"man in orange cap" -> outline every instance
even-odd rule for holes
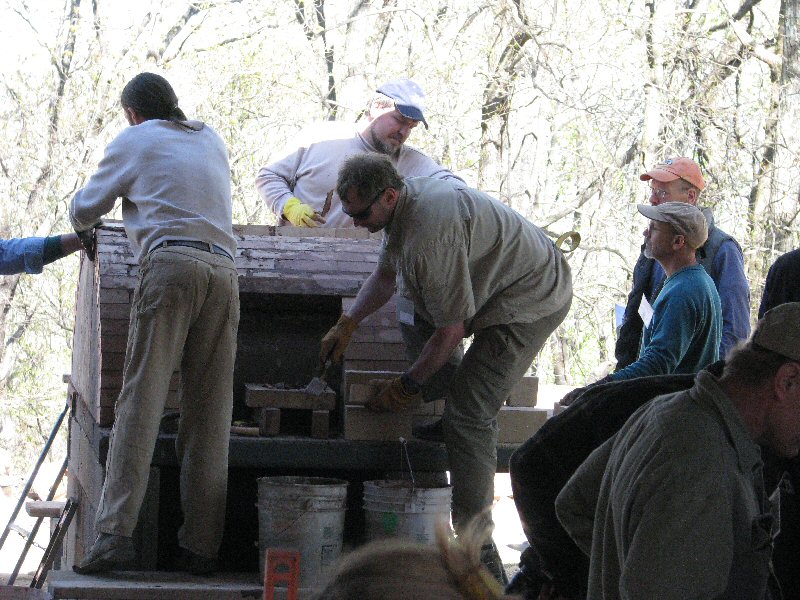
[[[708,240],[697,252],[697,260],[706,270],[714,282],[721,300],[723,327],[719,355],[722,359],[736,343],[747,338],[750,331],[749,308],[749,285],[744,272],[743,252],[733,237],[716,227],[712,211],[707,208],[701,208],[708,222]],[[643,298],[651,305],[655,302],[665,279],[664,271],[657,261],[647,258],[642,251],[634,268],[632,289],[629,295],[615,350],[618,371],[623,369],[636,360],[639,354],[643,323],[639,313]],[[684,202],[696,206],[701,193],[706,185],[700,169],[696,162],[686,157],[668,158],[640,177],[641,181],[650,181],[650,203],[655,206],[665,202]]]

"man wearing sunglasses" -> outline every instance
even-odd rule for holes
[[[737,342],[745,340],[750,332],[750,295],[749,286],[744,270],[743,253],[735,239],[715,226],[713,214],[710,209],[704,207],[702,211],[708,222],[708,241],[698,250],[697,259],[711,277],[718,291],[721,301],[723,328],[719,351],[720,358],[724,358],[727,353]],[[615,349],[618,370],[624,369],[638,358],[643,329],[639,309],[643,299],[651,305],[656,301],[665,279],[665,272],[656,261],[646,257],[643,252],[636,262],[633,273],[633,286],[628,298]],[[654,206],[667,202],[682,202],[695,206],[706,185],[697,162],[685,157],[668,158],[640,176],[640,180],[649,182],[650,190],[649,202]]]
[[[442,422],[453,488],[452,517],[457,532],[493,504],[496,464],[497,414],[506,397],[528,369],[542,346],[568,313],[572,296],[572,277],[566,259],[544,232],[503,203],[463,184],[422,177],[403,180],[389,160],[375,153],[350,157],[340,170],[337,185],[344,212],[352,217],[356,226],[386,233],[377,266],[361,288],[353,304],[322,340],[321,356],[332,355],[339,362],[358,323],[388,301],[394,293],[396,278],[402,281],[416,310],[434,329],[414,364],[400,377],[378,388],[367,406],[374,411],[398,412],[414,408],[423,401],[422,386],[442,367],[465,336],[474,336],[450,383]],[[502,564],[490,540],[486,540],[481,558],[502,579]]]

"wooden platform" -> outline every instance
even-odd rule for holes
[[[220,600],[261,599],[264,591],[256,573],[222,573],[213,577],[196,577],[183,572],[148,571],[115,572],[99,576],[79,575],[71,571],[62,570],[49,573],[48,579],[48,590],[53,599],[96,600]],[[301,589],[299,595],[300,600],[309,600],[312,591],[308,589]],[[275,592],[276,600],[286,599],[286,589],[277,588]]]

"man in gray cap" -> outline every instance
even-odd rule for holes
[[[453,179],[462,184],[461,179],[423,153],[405,144],[413,129],[420,123],[428,127],[424,114],[424,94],[420,86],[411,79],[397,79],[379,86],[367,105],[362,120],[355,124],[328,121],[315,123],[304,129],[286,149],[279,153],[276,160],[260,169],[256,178],[256,186],[260,195],[279,218],[279,224],[306,227],[353,227],[353,220],[342,212],[339,198],[335,190],[338,170],[347,158],[356,154],[372,152],[387,155],[402,177],[422,176],[440,179]]]
[[[713,281],[696,259],[696,250],[704,244],[708,235],[708,224],[700,209],[685,202],[666,202],[655,206],[641,204],[637,206],[639,212],[651,220],[644,234],[645,239],[644,254],[659,263],[666,273],[666,279],[659,295],[652,305],[643,296],[639,310],[644,326],[638,359],[628,366],[605,377],[594,384],[631,379],[644,376],[695,373],[719,359],[719,347],[722,334],[722,315],[719,295]],[[559,403],[564,406],[571,404],[587,388],[578,388],[564,397]]]
[[[612,438],[595,450],[573,475],[556,500],[557,515],[568,533],[591,559],[587,598],[658,598],[662,600],[693,598],[776,598],[771,571],[772,538],[778,533],[773,518],[776,512],[765,494],[760,443],[782,457],[796,457],[800,446],[800,303],[787,303],[768,311],[757,325],[751,338],[729,354],[721,378],[701,370],[691,389],[659,397],[641,407]]]

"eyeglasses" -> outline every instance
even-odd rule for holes
[[[649,186],[651,196],[655,196],[659,201],[663,201],[669,196],[669,192],[666,190],[660,190],[656,189],[651,186]]]
[[[375,194],[375,195],[370,201],[366,208],[356,213],[350,213],[343,208],[342,209],[343,212],[354,220],[363,220],[368,219],[370,215],[374,204],[378,201],[383,194],[388,188],[383,188]]]

